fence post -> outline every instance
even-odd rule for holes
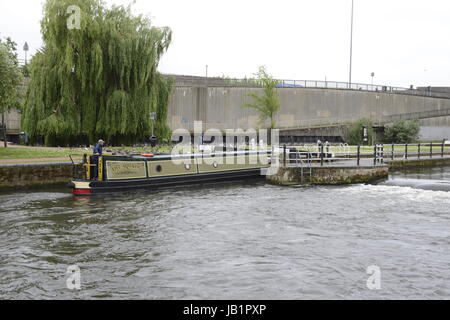
[[[361,147],[359,144],[357,147],[357,166],[360,166],[360,151]]]
[[[380,149],[381,147],[380,153],[381,151],[381,164],[384,164],[384,144],[381,144],[381,145]]]
[[[444,138],[443,140],[441,150],[441,157],[444,157],[444,152],[445,144],[446,140]]]
[[[392,144],[391,160],[394,160],[395,158],[395,153],[394,152],[395,146],[396,145]]]
[[[418,159],[420,159],[421,155],[421,143],[419,143],[418,146]]]
[[[283,147],[283,166],[286,167],[286,144],[284,144]]]
[[[431,141],[430,146],[430,158],[432,158],[433,154],[433,144]]]
[[[323,166],[324,162],[324,147],[323,142],[320,147],[320,156],[321,166]]]
[[[374,165],[376,165],[377,161],[377,145],[375,145],[374,148]]]
[[[408,143],[406,143],[405,146],[405,158],[407,161],[408,157]]]

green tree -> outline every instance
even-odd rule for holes
[[[153,27],[148,17],[132,15],[130,7],[116,6],[109,8],[100,0],[47,0],[44,6],[44,16],[41,22],[41,29],[44,46],[33,57],[29,67],[31,75],[23,117],[23,126],[33,140],[39,136],[44,136],[47,145],[80,143],[82,139],[88,139],[91,143],[102,137],[112,144],[132,143],[149,135],[151,131],[150,113],[157,112],[158,116],[155,133],[161,138],[169,136],[167,121],[168,99],[172,83],[156,71],[161,57],[169,47],[172,33],[170,29]],[[67,8],[80,7],[79,28],[68,28],[68,23],[74,14]]]
[[[373,143],[374,139],[374,134],[373,125],[370,119],[362,118],[355,122],[350,128],[347,135],[347,143],[351,145],[362,145],[365,143],[369,143],[369,144]],[[368,131],[368,142],[364,142],[363,139],[363,127],[367,127]]]
[[[386,126],[385,131],[384,139],[386,143],[395,143],[402,144],[411,143],[415,141],[419,138],[420,128],[420,124],[418,120],[403,120],[393,123],[392,125]]]
[[[19,108],[20,104],[18,87],[22,79],[22,75],[18,63],[16,51],[16,44],[8,37],[5,42],[0,40],[0,111],[2,115],[2,124],[4,121],[4,112],[12,108]],[[6,138],[6,133],[3,129],[4,146],[7,147]]]
[[[270,129],[274,129],[276,125],[275,116],[280,109],[279,95],[276,88],[278,81],[270,76],[267,71],[265,66],[261,66],[258,71],[255,75],[257,79],[256,81],[261,85],[263,89],[263,93],[261,96],[254,92],[249,93],[248,96],[253,99],[253,103],[245,103],[244,106],[250,108],[256,109],[259,113],[259,121],[260,125],[264,125],[264,124],[269,118],[270,122]]]

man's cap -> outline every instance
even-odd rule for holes
[[[105,141],[101,139],[97,142],[100,143],[104,143]]]

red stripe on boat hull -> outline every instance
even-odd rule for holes
[[[92,193],[92,189],[73,189],[73,194],[76,195],[80,196],[87,195],[91,195]]]

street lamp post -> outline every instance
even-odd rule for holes
[[[352,0],[351,13],[351,28],[350,47],[350,61],[349,80],[349,89],[351,88],[352,78],[352,67],[353,49],[353,24],[354,4],[354,0]]]
[[[4,148],[7,148],[7,142],[6,131],[5,118],[5,114],[3,109],[2,114],[2,124],[1,122],[2,128],[1,127],[2,131],[4,143]]]
[[[375,74],[373,71],[371,74],[372,81],[371,79],[372,90],[373,90],[374,78]]]
[[[25,65],[27,65],[27,53],[29,50],[29,46],[27,42],[25,42],[23,49],[25,53]]]

